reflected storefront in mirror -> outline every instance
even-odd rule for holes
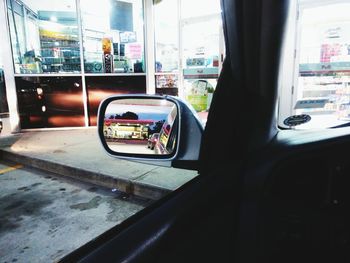
[[[173,153],[176,145],[176,140],[178,133],[177,117],[178,115],[175,103],[164,99],[154,99],[138,98],[136,99],[121,99],[112,101],[107,107],[104,115],[103,132],[105,140],[110,150],[120,153],[147,154],[150,155],[169,155]]]

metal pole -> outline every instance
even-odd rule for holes
[[[184,25],[182,19],[182,8],[181,10],[182,4],[182,0],[178,0],[178,38],[179,58],[179,62],[178,69],[179,67],[178,84],[178,95],[180,98],[184,98],[184,83],[183,64],[183,29]]]
[[[0,32],[4,32],[1,38],[0,37],[1,54],[0,54],[3,58],[4,64],[4,75],[6,88],[7,98],[9,108],[10,120],[11,132],[16,133],[20,131],[19,115],[18,108],[18,104],[16,88],[14,73],[14,66],[13,61],[11,44],[9,31],[9,27],[7,13],[7,9],[6,0],[0,0]]]
[[[86,83],[85,78],[84,58],[83,39],[82,17],[80,5],[80,0],[76,0],[76,8],[77,16],[79,37],[80,51],[81,72],[82,86],[83,97],[84,113],[85,127],[89,127],[89,120],[88,103],[88,99]]]
[[[145,47],[146,70],[147,73],[146,78],[146,94],[155,94],[156,90],[155,83],[155,40],[154,38],[155,34],[154,27],[154,23],[153,0],[144,0],[144,18],[145,24],[144,22],[145,28],[144,27],[145,35]]]

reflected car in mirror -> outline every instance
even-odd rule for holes
[[[152,151],[154,149],[156,144],[158,141],[159,137],[159,133],[156,133],[152,134],[148,140],[147,147],[148,149],[149,147]]]

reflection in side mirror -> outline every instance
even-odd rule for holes
[[[133,154],[146,155],[150,157],[154,155],[158,157],[162,156],[169,157],[175,154],[179,131],[178,108],[174,102],[166,99],[141,97],[139,98],[127,98],[119,97],[110,101],[105,108],[105,111],[99,113],[104,115],[103,126],[103,135],[105,143],[111,152],[124,155]]]

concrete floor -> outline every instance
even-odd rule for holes
[[[3,125],[3,129],[1,133],[0,132],[0,136],[7,136],[11,134],[11,132],[10,121],[8,117],[4,118],[0,117],[1,121],[2,119]]]
[[[65,179],[21,166],[0,161],[0,262],[54,262],[131,216],[148,205],[150,201],[129,197],[111,189],[106,189]]]

